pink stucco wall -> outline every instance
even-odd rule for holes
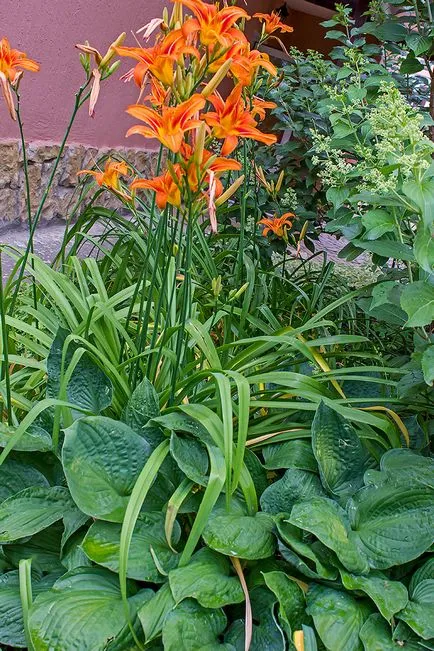
[[[0,0],[0,38],[4,35],[8,37],[13,47],[23,50],[41,64],[41,71],[37,74],[26,72],[21,85],[22,109],[27,139],[57,141],[61,139],[74,102],[74,89],[78,88],[84,76],[74,44],[87,40],[102,51],[123,31],[127,31],[129,44],[133,44],[133,38],[130,33],[160,14],[164,4],[163,0],[17,0]],[[124,84],[118,80],[120,75],[131,67],[132,60],[123,59],[121,68],[103,85],[95,117],[90,119],[84,107],[69,140],[97,146],[141,146],[145,142],[138,135],[125,140],[125,132],[133,121],[124,112],[125,107],[137,100],[137,89],[132,83]],[[0,99],[0,139],[18,137],[18,128],[9,118],[1,97]]]
[[[17,0],[0,0],[0,38],[4,35],[8,37],[12,46],[25,52],[41,64],[41,71],[37,74],[26,72],[21,84],[22,108],[27,140],[59,141],[63,135],[74,101],[74,92],[82,82],[84,73],[79,62],[78,52],[73,45],[87,41],[103,52],[122,30],[128,32],[127,44],[134,45],[134,40],[131,31],[135,31],[156,16],[160,16],[163,6],[171,3],[164,0]],[[124,84],[118,80],[121,74],[130,68],[133,62],[124,58],[121,67],[103,86],[94,118],[89,118],[85,106],[76,122],[69,141],[101,147],[110,146],[153,147],[151,143],[137,135],[125,140],[125,133],[133,120],[125,114],[126,105],[136,102],[138,90],[133,83]],[[0,139],[18,138],[18,128],[8,117],[6,109],[0,97]],[[271,7],[280,5],[282,0],[249,0],[246,7],[250,14],[256,11],[269,11]]]

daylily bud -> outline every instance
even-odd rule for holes
[[[196,132],[197,133],[195,146],[194,157],[194,162],[198,165],[200,165],[202,161],[204,148],[206,129],[205,123],[203,121],[198,128]]]
[[[90,69],[90,55],[88,54],[81,53],[80,56],[80,61],[83,68],[87,76],[89,75]]]
[[[177,254],[178,256],[179,246],[176,244],[174,244],[172,250],[173,255],[176,259]]]
[[[247,289],[249,285],[249,282],[245,282],[238,290],[231,290],[231,291],[228,298],[229,302],[233,301],[239,298]]]
[[[213,278],[211,282],[211,286],[213,293],[213,294],[216,298],[220,295],[222,288],[222,281],[221,276],[220,274],[217,278]]]
[[[116,48],[120,46],[125,41],[126,37],[126,32],[122,32],[118,37],[109,47],[106,54],[102,59],[99,65],[101,69],[107,66],[112,60],[116,54]]]
[[[88,41],[86,41],[85,44],[76,44],[75,47],[82,52],[86,54],[92,55],[94,57],[96,65],[98,66],[100,65],[102,60],[102,56],[99,51],[95,48],[91,47]]]
[[[232,60],[230,57],[214,75],[205,87],[202,92],[203,97],[207,97],[214,92],[221,82],[226,76],[232,64]]]
[[[122,61],[118,60],[114,62],[108,70],[104,78],[106,79],[107,78],[111,76],[117,70],[118,70],[121,64],[121,62]]]
[[[284,171],[283,169],[279,175],[275,188],[276,193],[279,192],[280,188],[281,188],[284,176]]]
[[[228,200],[237,190],[241,186],[244,181],[244,175],[242,175],[233,183],[229,187],[215,202],[216,207],[220,206]]]

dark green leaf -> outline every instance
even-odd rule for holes
[[[408,599],[408,595],[406,587],[401,583],[397,581],[393,581],[381,575],[371,573],[367,576],[351,574],[342,570],[340,572],[342,581],[345,588],[349,590],[358,590],[364,592],[373,600],[383,617],[389,621],[399,611],[406,606]]]
[[[104,372],[93,360],[86,351],[77,363],[67,387],[67,400],[72,403],[95,414],[100,412],[111,404],[113,390],[110,380]],[[58,398],[62,379],[75,352],[80,348],[79,344],[72,342],[68,346],[64,361],[63,374],[62,373],[62,358],[65,341],[70,332],[63,328],[59,328],[50,350],[47,360],[47,372],[48,376],[47,387],[47,397]]]
[[[164,578],[157,569],[156,561],[166,573],[177,565],[177,557],[167,544],[164,529],[165,515],[158,513],[142,513],[138,520],[132,537],[128,560],[127,576],[138,580],[157,583],[162,583]],[[91,560],[115,572],[119,572],[119,557],[121,524],[97,521],[90,528],[87,533],[82,545],[84,551]],[[180,537],[180,528],[176,521],[172,535],[172,544],[176,545]]]
[[[244,594],[238,578],[231,570],[231,565],[227,558],[207,548],[202,548],[193,556],[188,565],[172,570],[169,575],[170,587],[174,598],[177,603],[188,597],[192,597],[197,600],[200,605],[206,608],[219,608],[227,605],[244,601]]]
[[[362,651],[362,645],[359,638],[359,633],[364,623],[372,611],[370,605],[365,601],[355,599],[346,593],[322,586],[311,584],[306,597],[308,606],[307,613],[312,616],[317,631],[326,648],[331,651]]]
[[[32,535],[48,527],[55,522],[61,519],[65,513],[73,506],[68,490],[62,487],[31,487],[23,490],[4,501],[0,506],[0,542],[7,543]]]
[[[276,619],[274,612],[275,605],[277,600],[275,595],[263,586],[257,586],[251,590],[250,595],[253,619],[252,641],[250,647],[250,651],[284,651],[285,647],[285,638],[283,632]],[[224,639],[235,647],[236,651],[244,651],[245,647],[245,621],[243,617],[234,621],[228,630]],[[240,613],[244,618],[244,613]]]
[[[208,475],[209,461],[206,449],[197,439],[188,438],[182,435],[178,435],[174,432],[172,432],[170,444],[170,452],[179,467],[189,479],[202,486],[206,486],[208,482]]]
[[[388,232],[392,232],[395,228],[395,221],[393,215],[384,210],[378,209],[374,209],[366,212],[362,217],[361,221],[366,230],[364,237],[369,240],[375,240]]]
[[[218,643],[218,638],[223,632],[226,627],[227,620],[223,611],[219,609],[205,609],[193,600],[189,599],[184,601],[173,610],[168,613],[163,626],[163,643],[165,651],[201,651],[207,649],[222,648]]]
[[[363,484],[363,476],[369,461],[369,457],[362,445],[354,427],[337,412],[321,402],[316,412],[312,425],[312,447],[319,467],[321,479],[326,489],[331,493],[344,501],[358,490]]]
[[[134,430],[140,434],[142,429],[146,427],[150,419],[157,417],[160,413],[158,395],[150,381],[145,377],[140,384],[136,387],[128,401],[125,411],[124,418],[126,423]]]
[[[358,572],[365,572],[369,569],[366,557],[359,549],[357,543],[357,538],[351,530],[345,511],[335,502],[326,498],[317,497],[305,502],[296,503],[291,511],[290,523],[313,534],[325,545],[334,551],[342,563],[349,571]]]
[[[29,465],[9,458],[7,458],[0,467],[0,502],[17,493],[26,488],[34,486],[49,486],[48,482],[44,475],[36,469]]]
[[[121,522],[133,487],[150,453],[150,447],[146,441],[122,422],[100,416],[81,418],[65,431],[65,440],[62,452],[63,466],[71,494],[78,507],[88,515],[113,522]]]
[[[127,627],[124,608],[120,593],[118,577],[105,569],[93,567],[94,568],[78,568],[66,574],[55,583],[52,589],[39,595],[35,600],[31,609],[29,623],[32,639],[36,651],[104,651],[109,641],[114,640]],[[151,590],[144,590],[128,598],[132,617],[139,607],[153,595]]]
[[[297,439],[281,443],[266,445],[262,450],[264,458],[264,467],[271,470],[278,469],[283,469],[292,467],[313,472],[318,470],[315,458],[312,449],[311,443],[307,441]]]
[[[415,281],[417,282],[407,284],[402,292],[401,303],[402,308],[404,309],[408,316],[407,326],[412,327],[418,327],[428,325],[434,320],[434,286],[422,281]]]
[[[290,513],[293,506],[297,501],[307,500],[311,497],[325,495],[319,479],[315,474],[295,468],[290,468],[285,473],[281,479],[275,482],[266,489],[262,495],[260,501],[262,510],[271,514],[286,513]]]
[[[259,512],[256,516],[224,515],[211,516],[203,533],[204,542],[211,548],[225,555],[238,557],[248,560],[254,560],[271,556],[274,552],[276,543],[273,533],[273,520],[269,515]]]

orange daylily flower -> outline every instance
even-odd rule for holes
[[[231,71],[234,77],[242,84],[249,87],[252,83],[256,72],[259,67],[266,69],[272,76],[276,76],[277,72],[276,68],[271,62],[268,55],[257,50],[250,50],[248,44],[246,47],[233,55],[233,62],[231,66]]]
[[[233,152],[237,146],[239,138],[249,138],[262,142],[267,145],[274,144],[277,139],[275,135],[262,133],[257,127],[257,123],[250,112],[246,109],[241,95],[243,88],[239,83],[232,91],[225,102],[217,92],[210,96],[209,100],[213,105],[216,111],[206,113],[203,117],[209,126],[213,127],[213,132],[215,137],[225,139],[220,153],[225,156]]]
[[[183,143],[181,150],[181,155],[183,159],[183,164],[190,189],[194,193],[198,192],[201,186],[210,185],[210,176],[215,184],[215,197],[219,197],[223,191],[223,186],[219,178],[225,171],[238,171],[242,167],[241,163],[235,160],[217,156],[204,148],[199,164],[195,160],[193,147],[187,143]]]
[[[272,109],[277,107],[277,104],[275,102],[262,100],[261,98],[255,97],[253,99],[251,113],[254,118],[257,115],[260,120],[265,120],[266,110]]]
[[[280,14],[273,10],[271,14],[257,13],[254,14],[253,17],[257,18],[264,23],[264,30],[265,34],[270,35],[276,31],[287,32],[293,32],[293,27],[286,25],[280,21]]]
[[[144,99],[144,101],[149,101],[151,105],[160,108],[167,103],[168,97],[171,91],[170,89],[166,89],[162,86],[159,81],[152,76],[150,86],[150,92]]]
[[[120,196],[126,199],[130,199],[130,196],[122,190],[120,183],[120,177],[129,175],[132,169],[124,162],[113,161],[108,157],[103,171],[90,170],[86,169],[79,171],[78,175],[88,174],[93,176],[96,182],[100,187],[104,187],[112,190]]]
[[[142,87],[143,83],[148,72],[166,86],[172,85],[174,73],[174,63],[179,60],[180,56],[184,54],[191,54],[199,59],[199,54],[196,48],[187,44],[186,39],[181,29],[178,29],[171,32],[164,38],[153,46],[149,48],[133,47],[117,47],[116,51],[118,55],[122,56],[131,57],[139,62],[134,69],[127,74],[124,78],[128,79],[132,77],[138,86]]]
[[[25,53],[11,48],[9,41],[5,36],[0,41],[0,87],[10,114],[12,119],[16,120],[15,108],[10,85],[17,85],[24,69],[34,72],[39,71],[40,67],[38,63],[28,58]]]
[[[126,111],[131,115],[142,121],[149,126],[145,127],[137,125],[130,128],[127,133],[127,137],[133,134],[138,134],[148,138],[157,138],[162,144],[175,153],[180,150],[183,140],[185,132],[192,129],[198,128],[201,124],[200,120],[193,119],[196,113],[204,107],[206,100],[200,94],[194,94],[191,98],[175,107],[169,107],[163,106],[160,113],[148,107],[138,104],[130,106]]]
[[[156,204],[160,209],[164,209],[168,203],[176,207],[181,206],[180,178],[183,173],[179,164],[175,164],[172,169],[177,178],[176,182],[172,174],[169,170],[164,174],[153,179],[144,179],[140,178],[133,181],[131,185],[131,189],[148,189],[153,190],[156,194]]]
[[[243,8],[233,6],[229,7],[223,7],[220,11],[215,4],[210,4],[206,3],[201,0],[173,0],[179,2],[190,9],[194,14],[196,18],[187,19],[182,27],[184,35],[198,34],[202,45],[214,47],[218,43],[228,48],[235,40],[246,42],[246,38],[242,32],[235,27],[235,23],[242,18],[249,20],[251,18]]]
[[[265,226],[262,233],[265,237],[270,231],[280,238],[286,238],[286,232],[287,228],[291,228],[293,220],[294,214],[289,212],[280,217],[268,218],[263,218],[257,223]]]
[[[20,69],[21,70],[27,70],[33,72],[38,72],[40,68],[39,64],[33,60],[28,58],[25,53],[11,48],[9,41],[5,36],[0,41],[0,70],[12,84],[15,80]]]

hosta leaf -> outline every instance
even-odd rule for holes
[[[76,531],[82,527],[87,523],[89,519],[87,515],[82,513],[75,505],[64,515],[63,519],[64,529],[61,542],[61,550],[68,540]]]
[[[275,595],[264,586],[257,586],[251,590],[250,595],[253,619],[252,636],[252,641],[250,647],[250,651],[284,651],[285,647],[285,638],[282,630],[276,619],[274,611],[277,599]],[[235,620],[229,628],[225,636],[225,640],[232,645],[238,651],[244,651],[245,647],[245,623],[244,614],[241,610],[240,615],[243,617]]]
[[[159,405],[158,395],[155,389],[149,380],[145,377],[135,389],[129,399],[125,409],[124,418],[125,422],[134,430],[140,434],[142,429],[148,424],[149,420],[158,416],[160,412]]]
[[[138,580],[157,583],[162,583],[164,578],[157,569],[156,560],[166,573],[177,565],[177,556],[169,547],[166,540],[164,528],[165,517],[163,513],[141,513],[134,530],[128,558],[127,576]],[[89,529],[82,544],[83,550],[92,561],[115,572],[119,572],[119,557],[121,524],[97,521]],[[177,544],[180,537],[180,526],[175,522],[172,535],[172,544]]]
[[[378,614],[371,614],[360,629],[360,638],[363,644],[364,651],[399,651],[404,648],[407,651],[422,651],[421,646],[415,641],[405,641],[398,639],[392,639],[392,635],[391,628],[382,616]]]
[[[305,502],[296,503],[291,511],[290,523],[313,534],[325,545],[334,551],[342,563],[349,571],[358,572],[366,572],[369,568],[365,554],[361,553],[356,542],[356,537],[351,530],[345,511],[335,502],[326,498],[317,497]]]
[[[65,572],[65,568],[60,558],[61,550],[62,524],[59,522],[27,539],[23,542],[13,544],[3,545],[3,551],[5,556],[12,565],[18,568],[20,559],[32,559],[32,569],[40,573],[58,571]]]
[[[349,590],[356,590],[364,592],[373,600],[383,617],[389,621],[393,615],[405,607],[408,601],[408,595],[406,587],[401,583],[397,581],[393,581],[380,575],[376,575],[372,573],[366,576],[351,574],[342,570],[340,572],[343,585]]]
[[[206,649],[223,648],[218,642],[218,638],[226,628],[227,618],[221,609],[205,609],[193,600],[187,599],[179,605],[167,615],[163,628],[163,643],[165,651],[201,651]]]
[[[121,522],[133,487],[150,453],[150,447],[145,440],[124,423],[100,416],[79,419],[65,431],[65,440],[62,452],[63,467],[71,494],[78,507],[90,516],[114,522]]]
[[[326,648],[330,651],[362,651],[363,648],[359,636],[359,632],[367,618],[372,612],[370,605],[364,601],[355,599],[346,593],[322,586],[311,584],[306,597],[308,606],[307,611],[313,618],[317,632]]]
[[[407,284],[402,292],[401,301],[401,305],[409,317],[406,326],[413,327],[424,326],[430,324],[434,319],[434,287],[428,283],[423,281],[415,281],[417,282]]]
[[[275,469],[288,468],[292,467],[313,472],[317,472],[317,464],[312,449],[311,443],[307,441],[296,439],[296,440],[275,444],[266,445],[262,450],[264,461],[264,467],[271,470]]]
[[[111,404],[112,398],[112,385],[109,379],[102,369],[94,361],[86,351],[78,362],[69,381],[66,392],[68,401],[95,414],[100,412]],[[47,397],[58,398],[62,377],[62,357],[65,341],[70,332],[63,328],[59,328],[50,350],[47,360],[47,372],[48,376],[47,387]],[[81,346],[74,342],[70,342],[66,352],[63,370],[65,374],[74,354]]]
[[[290,468],[285,473],[282,478],[270,485],[264,492],[261,497],[260,502],[262,510],[271,514],[286,513],[290,513],[293,506],[297,501],[307,500],[311,497],[318,496],[324,496],[324,492],[320,481],[317,475],[307,471],[300,470],[296,468]]]
[[[52,439],[48,432],[39,426],[33,425],[20,437],[18,441],[12,448],[17,451],[28,452],[38,451],[43,452],[52,451]],[[15,434],[17,428],[0,424],[0,447],[4,448]]]
[[[264,579],[267,586],[275,595],[279,604],[279,612],[280,620],[286,629],[288,639],[291,640],[294,631],[301,629],[303,624],[306,620],[305,609],[306,605],[303,591],[296,581],[288,577],[284,572],[276,571],[272,571],[264,573]]]
[[[82,545],[85,533],[78,531],[68,539],[62,551],[62,563],[67,570],[70,571],[80,567],[88,567],[92,566],[92,561],[88,558],[83,550]]]
[[[209,461],[206,449],[198,440],[179,435],[172,431],[170,443],[170,452],[179,467],[189,479],[202,486],[206,486],[208,482],[208,474]]]
[[[47,480],[43,474],[33,467],[15,460],[7,458],[0,467],[0,502],[17,493],[26,488],[34,486],[41,486],[46,487],[49,485]]]
[[[0,543],[7,543],[32,535],[46,528],[63,517],[64,513],[73,506],[68,490],[63,487],[31,487],[23,490],[4,501],[0,506]]]
[[[23,617],[19,585],[19,576],[18,571],[14,570],[0,576],[0,644],[22,648],[27,648],[24,631]],[[56,573],[47,575],[42,578],[35,576],[32,579],[32,591],[34,596],[49,589],[58,578],[60,574]]]
[[[423,579],[414,588],[411,593],[411,598],[406,607],[396,616],[404,621],[421,637],[426,640],[434,637],[434,579]]]
[[[363,484],[363,475],[368,463],[368,455],[362,445],[354,427],[339,414],[322,402],[316,412],[312,425],[312,446],[320,471],[321,480],[329,492],[344,500],[356,492]]]
[[[29,623],[32,640],[36,651],[103,651],[109,642],[118,636],[127,627],[124,608],[120,593],[118,577],[105,569],[92,567],[93,568],[78,568],[66,574],[55,583],[52,589],[39,595],[33,603],[30,614]],[[131,616],[153,594],[151,590],[143,590],[129,598]]]
[[[165,583],[140,609],[138,614],[145,636],[146,641],[148,642],[158,636],[161,632],[164,621],[168,613],[176,607],[169,584]]]
[[[234,556],[248,560],[254,560],[271,556],[275,551],[276,542],[272,532],[273,528],[273,519],[266,514],[260,513],[255,516],[223,515],[211,516],[203,533],[204,542],[212,549],[228,556]]]
[[[391,484],[402,485],[404,482],[412,485],[418,484],[419,485],[434,488],[434,459],[416,454],[412,451],[407,449],[391,449],[384,454],[380,461],[381,472],[370,470],[365,475],[365,483],[370,485],[379,486],[385,484]]]
[[[371,567],[379,569],[384,569],[413,560],[431,546],[434,523],[434,489],[421,485],[387,483],[378,487],[368,487],[360,491],[353,497],[349,507],[351,525],[357,538],[359,548],[367,558]]]
[[[244,594],[238,577],[231,570],[231,565],[227,558],[206,548],[201,548],[191,559],[188,565],[172,570],[169,574],[169,583],[174,598],[177,603],[188,597],[192,597],[197,600],[200,605],[206,608],[219,608],[227,605],[244,601]]]

